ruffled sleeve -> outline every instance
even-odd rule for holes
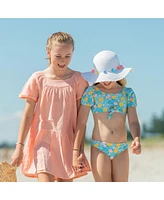
[[[38,89],[38,85],[36,73],[33,73],[26,83],[25,84],[21,92],[18,97],[21,98],[25,99],[30,98],[36,101],[38,100],[39,93]]]
[[[137,100],[136,96],[134,92],[131,88],[129,88],[128,95],[128,107],[132,107],[135,106],[136,108],[137,104]]]
[[[76,100],[77,100],[81,99],[83,94],[85,90],[89,85],[87,81],[83,79],[82,75],[80,74],[82,73],[78,73],[77,80],[76,95]]]

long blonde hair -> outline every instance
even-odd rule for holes
[[[74,41],[71,35],[65,32],[57,32],[55,33],[54,33],[50,36],[49,37],[47,40],[46,47],[47,52],[51,50],[52,49],[52,45],[58,42],[61,43],[68,44],[72,44],[73,48],[74,51]],[[49,60],[49,65],[51,64],[51,60],[49,56],[48,58],[45,59]]]

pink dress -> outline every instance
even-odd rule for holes
[[[87,167],[85,171],[77,173],[75,173],[72,167],[72,153],[74,138],[74,133],[76,126],[77,112],[76,101],[81,98],[84,91],[88,84],[82,77],[80,72],[75,72],[70,79],[62,80],[57,80],[47,79],[41,71],[39,71],[32,74],[32,75],[26,83],[21,92],[19,96],[21,98],[32,98],[37,102],[34,116],[31,127],[29,131],[28,136],[24,150],[24,154],[22,164],[22,172],[25,176],[32,177],[37,177],[37,173],[42,172],[46,172],[50,174],[54,175],[55,179],[60,178],[65,179],[76,178],[87,174],[90,169],[87,159],[86,158],[86,163]]]

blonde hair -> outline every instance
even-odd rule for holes
[[[55,32],[57,33],[53,33],[47,40],[46,46],[46,50],[49,51],[52,49],[52,45],[58,42],[61,43],[68,44],[72,44],[73,48],[74,51],[74,41],[71,35],[65,32]],[[49,59],[49,64],[51,64],[51,60],[50,58],[46,58],[48,61]]]
[[[116,82],[118,83],[118,84],[124,87],[125,85],[126,87],[127,82],[125,78],[122,79]]]

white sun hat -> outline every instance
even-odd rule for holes
[[[116,53],[112,52],[113,51],[104,50],[95,55],[93,59],[94,68],[90,71],[92,72],[86,72],[82,73],[83,78],[89,82],[91,83],[95,83],[107,81],[117,81],[122,79],[133,69],[131,68],[124,68],[122,64],[121,66],[117,56]]]

